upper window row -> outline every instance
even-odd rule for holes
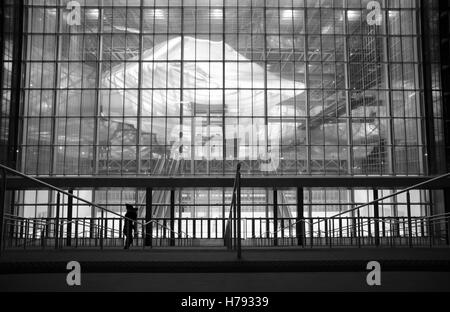
[[[123,8],[98,10],[98,8],[81,8],[78,17],[63,9],[60,14],[56,8],[28,8],[28,32],[37,33],[128,33],[132,34],[141,33],[237,33],[282,33],[347,34],[372,34],[374,24],[369,24],[368,17],[371,11],[352,9],[345,10],[325,9],[300,9],[228,8],[224,10],[220,8],[195,8],[155,8],[149,9]],[[381,10],[380,15],[382,20],[388,20],[388,34],[417,34],[416,19],[417,12],[413,10]],[[386,27],[375,27],[377,33],[383,33]]]
[[[263,6],[268,7],[327,7],[342,8],[346,6],[350,8],[366,8],[368,4],[371,0],[348,0],[346,5],[345,0],[78,0],[77,2],[82,6],[100,6],[129,7],[152,6],[186,6],[209,7],[237,6],[242,7],[259,7]],[[383,6],[391,8],[416,8],[416,0],[379,0],[378,2]],[[26,5],[41,6],[45,5],[48,6],[65,6],[71,0],[26,0]]]

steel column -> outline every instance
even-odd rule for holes
[[[378,200],[378,191],[379,190],[375,189],[373,191],[373,198],[376,202],[374,204],[374,215],[375,221],[374,219],[375,233],[375,244],[376,246],[380,246],[380,237],[379,218],[379,204],[377,200]],[[370,228],[370,224],[369,222],[369,226]]]
[[[153,233],[152,218],[152,212],[153,214],[152,207],[152,199],[153,189],[151,188],[146,188],[146,196],[145,217],[145,224],[146,222],[145,231],[146,234],[145,239],[145,246],[152,246],[152,237]]]
[[[298,246],[304,246],[305,231],[304,216],[304,195],[303,188],[297,188],[297,218],[296,231],[296,235],[298,239]]]
[[[408,227],[408,236],[409,246],[411,249],[413,244],[412,241],[412,227],[411,212],[411,208],[410,191],[406,192],[407,208]]]
[[[60,214],[60,194],[58,191],[57,195],[56,206],[56,217],[54,229],[55,233],[55,249],[58,249],[59,247],[59,232]]]
[[[278,208],[277,191],[275,188],[273,191],[273,204],[274,228],[274,246],[278,246]]]
[[[72,231],[73,211],[73,197],[69,196],[68,197],[68,204],[67,217],[68,221],[67,226],[67,233],[66,244],[69,248],[71,246],[72,236]],[[68,192],[71,194],[73,194],[73,190],[71,188]]]
[[[5,169],[1,169],[1,178],[2,180],[0,192],[0,256],[2,252],[4,247],[4,215],[6,203],[6,196],[7,178],[7,174]]]
[[[170,236],[170,246],[175,246],[175,234],[174,230],[175,220],[175,191],[173,188],[170,192],[170,227],[171,231]]]
[[[238,168],[237,177],[237,191],[236,197],[237,215],[237,251],[238,259],[242,259],[241,240],[241,186],[240,179],[241,177],[240,168]]]

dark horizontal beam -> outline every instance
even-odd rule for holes
[[[188,188],[210,188],[233,187],[234,177],[210,177],[206,176],[190,177],[139,177],[99,176],[97,177],[37,177],[42,181],[59,188],[66,189],[113,188],[153,188],[157,189]],[[427,181],[434,177],[322,177],[318,176],[308,177],[300,176],[296,177],[292,176],[259,176],[247,177],[243,176],[241,183],[242,187],[281,188],[311,187],[318,188],[357,188],[400,189],[408,187]],[[34,182],[17,176],[9,176],[7,182],[7,190],[45,189]],[[446,178],[432,183],[423,188],[430,189],[439,189],[450,188],[450,178]]]

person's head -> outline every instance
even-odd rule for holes
[[[137,209],[133,207],[134,206],[130,204],[126,204],[126,207],[127,211],[133,212],[137,211]]]

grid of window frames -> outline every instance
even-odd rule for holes
[[[65,1],[29,0],[26,6],[26,75],[24,83],[24,131],[22,149],[24,171],[31,174],[78,175],[114,174],[177,175],[212,175],[233,173],[236,160],[242,160],[247,174],[308,175],[425,175],[422,97],[418,56],[418,8],[413,0],[381,1],[383,23],[379,26],[367,24],[367,0],[302,0],[206,1],[200,0],[152,1],[148,0],[80,1],[80,25],[69,25],[72,12]],[[269,169],[262,170],[264,161],[270,158],[275,160]]]
[[[367,0],[114,0],[80,1],[80,25],[72,25],[74,8],[67,8],[67,1],[28,0],[26,4],[26,31],[22,158],[22,170],[29,174],[52,175],[232,175],[238,160],[243,162],[243,174],[299,175],[426,175],[424,159],[423,115],[418,46],[419,8],[413,0],[380,1],[383,24],[371,26],[367,23]],[[326,191],[308,190],[304,194],[307,216],[326,216],[350,208],[350,202],[366,203],[371,192],[343,190]],[[223,215],[223,202],[230,202],[226,190],[214,191],[184,190],[177,195],[180,216],[202,217]],[[138,190],[93,190],[85,192],[86,197],[121,212],[123,200],[143,206],[145,193]],[[270,190],[247,190],[244,197],[244,215],[258,217],[273,213],[267,203],[274,201]],[[282,215],[295,217],[295,190],[278,195]],[[155,191],[154,198],[162,217],[167,215],[168,195],[163,191]],[[38,205],[41,195],[30,192],[19,192],[28,199],[19,205]],[[427,197],[418,191],[417,202],[426,208]],[[81,217],[96,214],[82,207]],[[272,159],[272,167],[261,170],[268,158]]]

